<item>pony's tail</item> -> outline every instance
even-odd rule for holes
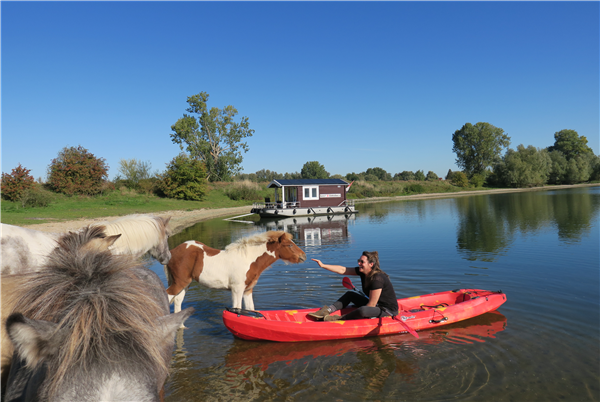
[[[170,287],[173,282],[173,277],[169,268],[168,269],[168,265],[164,265],[165,274],[167,278],[167,284],[168,282],[167,288]]]

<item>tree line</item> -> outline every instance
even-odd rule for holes
[[[600,179],[600,159],[587,144],[587,138],[570,129],[564,129],[554,133],[554,145],[544,148],[537,148],[532,145],[527,146],[520,144],[514,149],[510,147],[510,138],[503,130],[488,123],[479,122],[475,124],[467,123],[453,134],[453,150],[456,154],[456,164],[463,169],[462,172],[468,179],[494,186],[517,187],[530,187],[548,184],[572,184]]]
[[[238,112],[231,104],[222,108],[208,107],[209,94],[201,92],[187,98],[188,107],[182,117],[171,126],[170,140],[180,146],[182,152],[170,161],[163,172],[151,172],[151,163],[135,159],[120,159],[118,173],[112,182],[108,180],[108,166],[104,158],[97,157],[81,146],[63,148],[48,166],[46,188],[52,191],[68,195],[96,195],[122,186],[138,191],[176,199],[202,200],[208,191],[208,182],[236,181],[267,182],[277,179],[312,179],[341,178],[350,181],[435,181],[441,179],[432,171],[404,171],[392,174],[379,167],[369,168],[364,172],[331,175],[319,161],[306,162],[300,172],[280,173],[264,169],[250,174],[241,173],[243,156],[249,149],[244,139],[253,135],[247,116],[236,119]],[[600,179],[600,159],[587,144],[587,138],[570,129],[562,130],[554,134],[554,144],[547,148],[519,145],[514,149],[510,148],[510,138],[503,130],[488,123],[479,122],[475,124],[467,123],[452,135],[453,148],[460,171],[449,170],[444,179],[459,187],[503,186],[512,187],[539,186],[545,184],[570,184]],[[45,201],[28,169],[19,164],[11,173],[1,173],[2,199],[20,201],[24,206],[44,205]]]

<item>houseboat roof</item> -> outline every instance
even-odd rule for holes
[[[342,185],[347,186],[349,183],[344,180],[340,179],[280,179],[274,180],[266,187],[268,188],[279,188],[285,186],[296,186],[319,185]]]

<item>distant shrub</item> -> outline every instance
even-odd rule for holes
[[[413,183],[405,187],[405,189],[406,193],[411,194],[418,194],[426,192],[425,191],[425,189],[422,184]]]
[[[453,185],[460,187],[468,187],[469,183],[468,179],[465,173],[460,171],[458,172],[454,172],[453,176],[451,181]]]
[[[34,187],[34,178],[29,174],[30,170],[23,167],[19,164],[16,168],[12,169],[11,173],[2,173],[1,180],[1,186],[2,198],[11,201],[19,201],[26,191]]]
[[[256,183],[249,181],[243,181],[239,182],[236,182],[229,186],[224,190],[225,194],[232,200],[238,201],[241,200],[247,200],[252,201],[261,199],[261,187]]]
[[[419,171],[415,172],[415,180],[420,181],[425,181],[426,177],[422,170],[417,170]]]
[[[47,207],[54,199],[54,194],[38,185],[36,185],[31,188],[26,190],[23,194],[20,200],[21,204],[23,208],[40,208]]]
[[[79,194],[86,195],[94,195],[101,192],[108,176],[108,166],[104,158],[97,158],[81,145],[77,147],[65,147],[59,153],[57,158],[53,159],[51,163],[48,167],[48,184],[53,191],[69,195]]]
[[[484,176],[478,173],[477,173],[473,175],[469,181],[472,186],[477,188],[482,187],[485,181],[485,180]]]
[[[163,175],[161,186],[162,191],[166,197],[178,199],[200,201],[207,193],[206,167],[201,161],[191,158],[184,154],[180,154],[171,161],[167,167],[167,171]]]
[[[137,186],[138,192],[144,194],[158,194],[160,191],[161,183],[159,178],[155,177],[150,177],[152,178],[141,179],[138,181]]]

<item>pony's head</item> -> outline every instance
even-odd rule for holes
[[[268,241],[267,242],[267,249],[271,252],[275,252],[278,257],[283,260],[292,263],[298,263],[306,261],[306,255],[303,250],[298,247],[292,240],[292,234],[282,231],[270,231],[266,233]]]
[[[116,254],[132,254],[136,255],[148,253],[163,265],[167,265],[171,257],[168,241],[170,233],[168,226],[170,218],[164,218],[152,215],[133,214],[108,222],[97,224],[106,226],[105,232],[109,235],[120,234],[123,236],[111,247],[112,252]]]
[[[65,235],[58,240],[58,246],[50,255],[42,270],[27,275],[27,280],[20,283],[12,314],[8,317],[6,327],[8,335],[14,347],[17,364],[36,371],[40,383],[31,390],[39,400],[76,400],[81,401],[114,400],[156,400],[166,378],[172,351],[174,334],[193,310],[187,309],[178,314],[169,314],[167,297],[160,279],[142,265],[135,257],[127,255],[115,255],[107,249],[116,239],[105,236],[101,227],[95,226]],[[25,392],[22,370],[11,370],[6,395],[8,400]]]

